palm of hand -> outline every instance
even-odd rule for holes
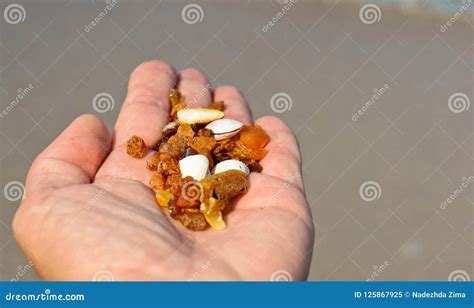
[[[262,174],[250,174],[251,189],[235,202],[235,208],[226,215],[227,229],[220,232],[213,231],[195,232],[187,230],[157,206],[153,192],[146,185],[151,174],[144,166],[145,162],[127,157],[123,143],[132,134],[142,135],[149,146],[156,140],[156,134],[167,120],[167,109],[161,105],[174,82],[174,72],[165,63],[154,61],[139,66],[132,75],[127,98],[123,106],[112,139],[103,123],[93,116],[82,116],[72,123],[34,162],[26,183],[26,196],[14,220],[14,231],[21,248],[32,261],[37,272],[42,278],[52,280],[80,280],[103,279],[128,280],[269,280],[274,271],[283,270],[291,274],[293,279],[305,279],[308,272],[313,240],[312,220],[305,200],[300,174],[300,157],[294,137],[286,126],[276,118],[267,117],[256,121],[269,132],[272,139],[268,146],[269,154],[262,162],[264,169]],[[214,91],[215,100],[234,103],[226,107],[226,117],[249,122],[250,116],[244,101],[233,88],[223,87]],[[180,75],[179,89],[188,97],[201,92],[207,83],[204,77],[194,70],[185,70]],[[202,101],[211,101],[210,93],[205,93]],[[149,122],[143,117],[151,117]]]

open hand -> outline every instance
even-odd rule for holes
[[[293,133],[282,121],[274,117],[264,117],[256,120],[272,138],[267,146],[268,154],[261,162],[264,172],[250,174],[250,190],[236,202],[234,209],[225,216],[228,228],[223,231],[192,232],[173,219],[157,205],[153,191],[147,185],[152,173],[145,168],[145,161],[132,158],[126,154],[125,143],[131,135],[141,136],[150,148],[157,141],[162,127],[167,123],[169,110],[168,95],[172,87],[178,87],[191,107],[201,107],[213,101],[225,101],[225,117],[235,119],[247,124],[253,123],[250,112],[244,99],[234,87],[217,87],[211,94],[206,78],[195,69],[186,69],[177,75],[169,65],[159,61],[150,61],[137,67],[131,76],[126,96],[112,136],[102,121],[93,115],[80,116],[51,144],[36,158],[28,174],[25,191],[26,195],[15,217],[13,224],[16,240],[42,279],[53,280],[269,280],[276,271],[287,273],[295,280],[307,279],[314,236],[312,220],[305,196],[301,175],[301,156]]]

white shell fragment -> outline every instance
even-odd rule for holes
[[[164,132],[168,130],[177,129],[179,125],[179,123],[175,122],[170,122],[162,128],[162,132]]]
[[[230,159],[232,160],[227,160],[220,162],[215,166],[214,170],[214,174],[216,174],[224,172],[230,170],[238,170],[243,172],[247,174],[247,176],[250,172],[250,171],[246,164],[238,160],[236,160]]]
[[[213,121],[224,117],[224,113],[219,110],[207,108],[188,108],[177,111],[177,115],[179,123],[196,124],[200,123],[203,124],[208,123]]]
[[[206,177],[209,173],[209,162],[207,157],[203,155],[200,154],[188,156],[180,160],[179,163],[180,170],[183,178],[187,176],[193,177],[195,181],[199,181]]]
[[[239,121],[231,119],[220,119],[207,124],[206,128],[212,130],[214,137],[217,141],[233,137],[233,136],[237,135],[242,128],[243,127],[243,123]]]

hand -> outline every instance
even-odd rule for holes
[[[103,279],[128,280],[270,280],[271,274],[278,270],[288,271],[294,280],[307,279],[314,235],[311,215],[305,197],[301,174],[301,157],[293,132],[276,117],[263,117],[256,121],[267,131],[271,138],[267,148],[269,153],[261,162],[264,172],[250,174],[250,190],[238,200],[233,210],[225,216],[228,228],[222,231],[191,232],[173,219],[157,205],[153,191],[147,185],[152,173],[145,168],[145,161],[127,156],[124,144],[131,135],[141,136],[150,148],[157,140],[162,127],[167,123],[169,110],[168,93],[176,85],[193,107],[204,106],[212,100],[206,78],[195,69],[186,69],[177,76],[170,66],[160,61],[150,61],[137,67],[131,76],[127,96],[123,105],[112,137],[102,121],[93,115],[80,116],[51,144],[34,160],[26,181],[25,198],[16,214],[13,224],[16,240],[41,278],[49,280],[80,280]],[[234,87],[217,87],[213,93],[215,101],[224,100],[226,117],[240,120],[245,123],[252,123],[250,112],[244,99]]]

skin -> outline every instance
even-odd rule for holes
[[[92,115],[83,115],[74,120],[33,162],[26,181],[25,196],[13,221],[14,234],[19,245],[33,265],[38,275],[45,280],[80,280],[103,279],[126,280],[270,280],[273,272],[280,270],[287,271],[293,280],[305,280],[308,274],[314,238],[313,222],[305,196],[301,175],[301,158],[296,139],[290,129],[276,117],[264,117],[254,121],[265,129],[272,139],[267,146],[268,154],[261,162],[264,172],[250,174],[250,190],[235,202],[235,206],[225,217],[228,229],[218,232],[210,229],[202,232],[189,231],[172,218],[157,205],[153,191],[147,185],[152,172],[145,169],[145,160],[132,158],[126,154],[125,143],[131,135],[141,136],[149,147],[155,143],[163,126],[167,123],[169,110],[168,95],[171,88],[177,87],[184,95],[189,106],[204,107],[212,101],[225,100],[225,116],[251,124],[252,118],[247,103],[235,87],[223,86],[209,91],[207,78],[195,69],[186,69],[178,74],[166,63],[159,61],[149,61],[138,66],[131,75],[127,94],[112,135],[100,119]]]

